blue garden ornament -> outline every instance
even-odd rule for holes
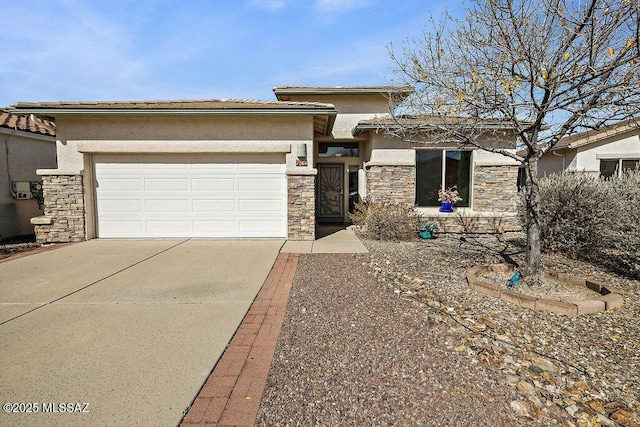
[[[425,239],[431,239],[435,237],[433,234],[438,228],[436,224],[433,224],[429,226],[424,230],[420,231],[418,234],[420,238]]]
[[[506,285],[507,289],[512,290],[510,289],[518,290],[520,285],[521,273],[518,271],[508,280]]]

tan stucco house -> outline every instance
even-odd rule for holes
[[[0,241],[20,236],[34,234],[34,227],[30,222],[32,217],[39,216],[43,213],[41,201],[41,178],[36,173],[37,169],[56,167],[55,123],[49,120],[44,120],[35,116],[11,114],[7,109],[0,109]]]
[[[579,172],[608,177],[618,175],[625,170],[637,170],[640,166],[640,118],[633,118],[596,130],[592,130],[579,133],[563,138],[548,152],[541,159],[539,163],[539,175],[543,177],[553,173],[568,172]]]
[[[386,136],[382,129],[390,100],[410,96],[412,88],[405,86],[308,87],[286,86],[274,88],[276,101],[218,100],[118,102],[62,102],[18,103],[13,106],[15,112],[56,118],[58,168],[38,170],[44,181],[45,214],[33,220],[39,242],[74,241],[96,238],[183,237],[315,239],[315,226],[320,223],[346,223],[357,197],[388,199],[411,204],[431,216],[438,217],[446,230],[459,230],[461,226],[479,231],[516,228],[515,211],[517,164],[506,157],[478,150],[421,146]],[[465,200],[454,214],[440,214],[432,191],[453,181],[465,190]],[[515,137],[506,137],[506,144],[515,151]]]

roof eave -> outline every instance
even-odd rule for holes
[[[272,89],[276,96],[281,95],[307,95],[330,94],[385,94],[389,93],[410,94],[416,90],[411,86],[407,84],[402,86],[381,86],[377,87],[373,86],[369,87],[275,87]]]
[[[250,108],[208,109],[129,109],[107,108],[51,108],[25,107],[15,106],[10,109],[11,113],[20,114],[33,114],[41,116],[78,115],[189,115],[325,115],[333,115],[337,114],[337,110],[328,108],[306,109],[278,109],[274,108],[268,109]]]
[[[367,131],[373,130],[376,131],[385,129],[389,128],[400,129],[404,126],[398,124],[390,125],[358,124],[352,131],[352,135],[355,136],[359,135]],[[477,124],[472,127],[480,129],[493,130],[514,131],[513,126],[509,126],[494,124]],[[428,130],[438,130],[441,126],[433,125],[417,125],[416,127],[420,128],[419,130],[427,131]],[[450,124],[445,127],[455,128],[461,126],[458,124]]]

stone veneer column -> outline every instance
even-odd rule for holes
[[[367,191],[367,198],[370,200],[384,200],[399,203],[415,204],[415,167],[404,165],[386,165],[384,166],[369,166],[366,171]]]
[[[288,196],[288,239],[302,241],[315,240],[315,178],[317,171],[315,170],[296,173],[297,172],[289,172],[287,176]]]
[[[473,194],[473,210],[487,212],[503,212],[512,213],[516,211],[517,201],[518,196],[517,189],[517,185],[518,167],[513,165],[503,165],[499,166],[493,165],[476,165],[474,171]]]
[[[40,243],[76,242],[85,240],[85,215],[82,174],[66,174],[62,175],[46,174],[43,178],[44,210],[44,216],[35,218],[31,221],[35,226],[36,239]]]

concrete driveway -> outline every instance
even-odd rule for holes
[[[0,425],[176,425],[219,358],[268,274],[284,241],[276,240],[249,241],[181,240],[101,240],[97,239],[18,259],[0,264],[0,403],[23,403],[10,409],[38,411],[24,414],[0,412]]]

